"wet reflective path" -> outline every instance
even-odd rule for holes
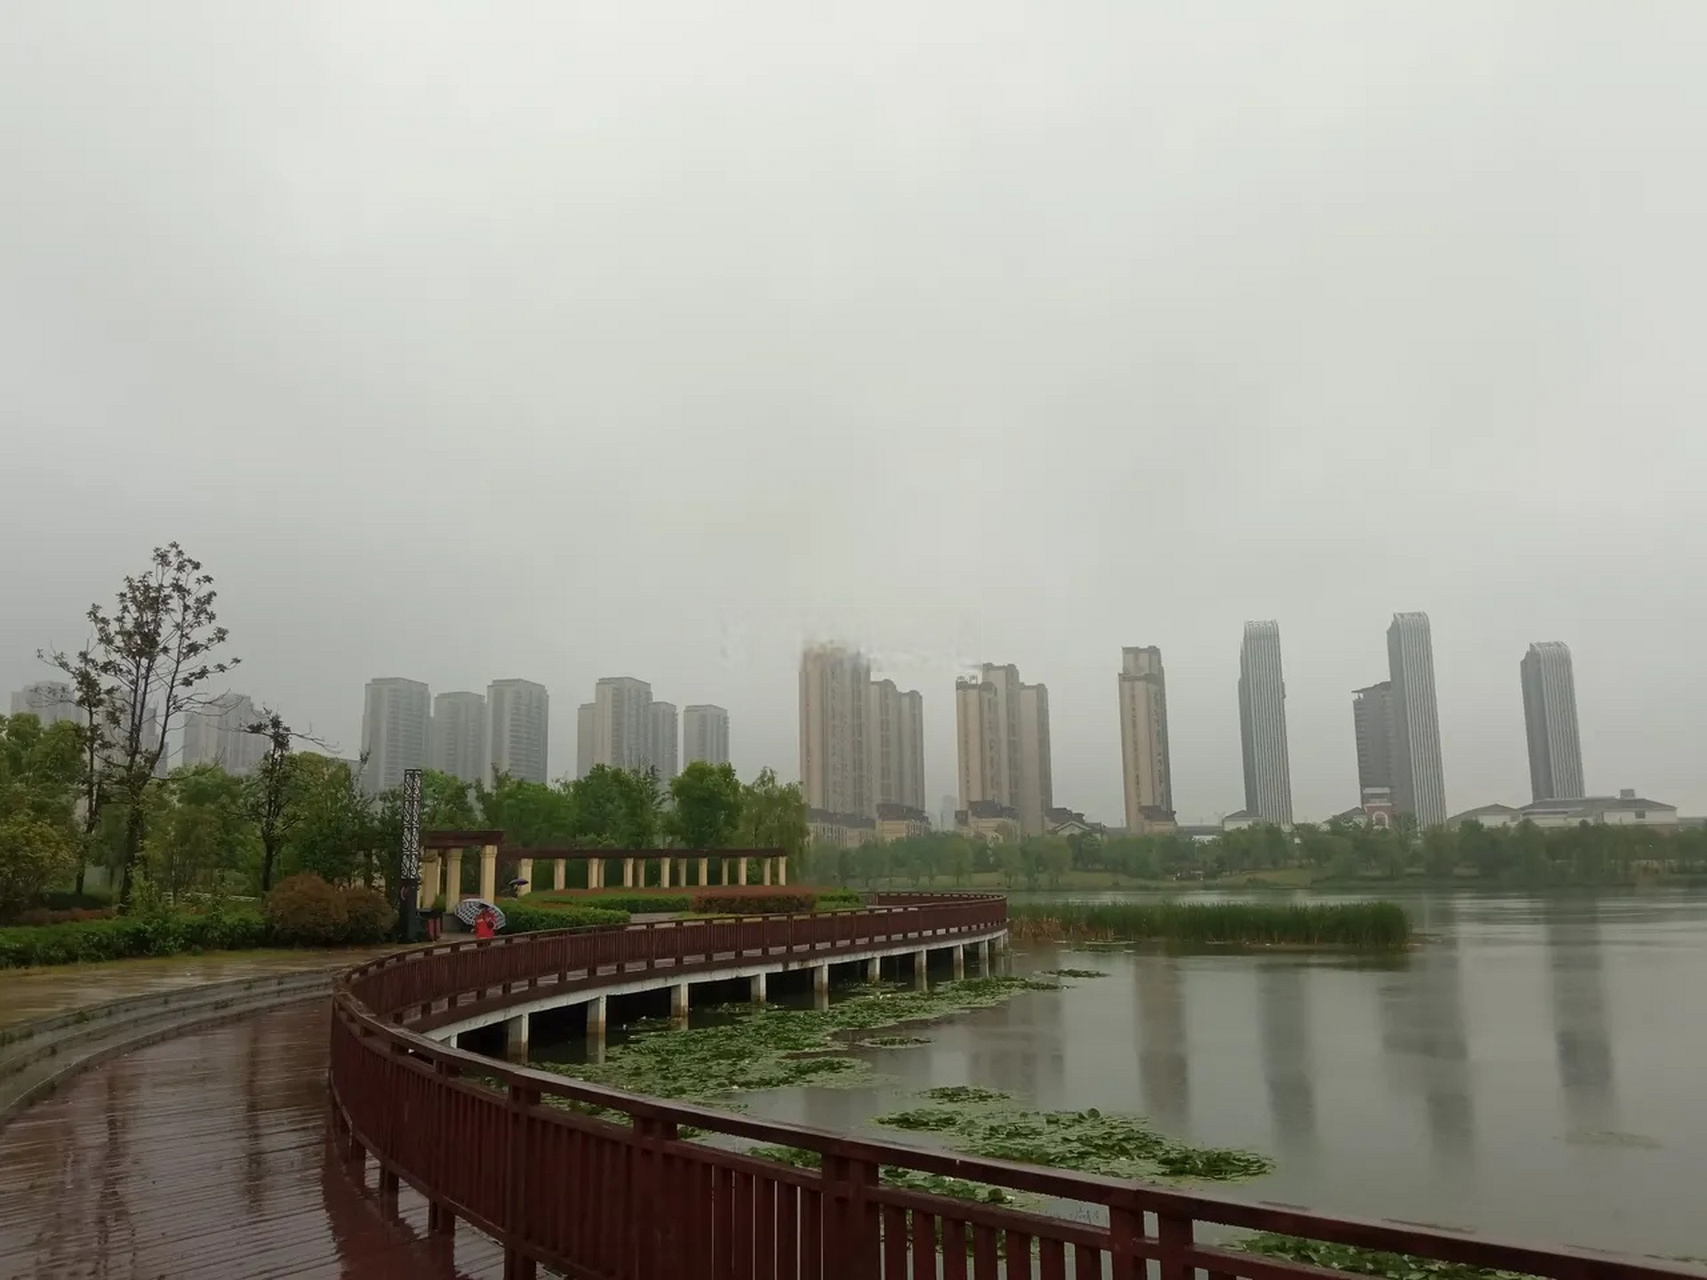
[[[165,1041],[95,1067],[0,1130],[0,1277],[208,1277],[348,1277],[352,1280],[501,1275],[503,1258],[493,1245],[464,1227],[456,1234],[454,1255],[425,1241],[426,1204],[405,1187],[392,1218],[383,1210],[371,1164],[364,1185],[355,1182],[329,1146],[325,1084],[328,1005],[313,1001]]]

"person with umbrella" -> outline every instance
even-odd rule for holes
[[[491,938],[495,936],[496,928],[496,914],[492,908],[488,907],[477,915],[474,925],[474,934],[476,938]]]

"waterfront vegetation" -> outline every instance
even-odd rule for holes
[[[1179,833],[1114,837],[1091,830],[1071,837],[1037,837],[1010,844],[977,842],[957,833],[940,833],[850,849],[814,847],[806,861],[813,882],[867,888],[946,885],[1017,890],[1205,886],[1297,888],[1313,884],[1351,886],[1391,882],[1524,887],[1633,884],[1656,879],[1707,879],[1707,829],[1668,830],[1647,826],[1592,825],[1543,829],[1531,823],[1490,829],[1473,822],[1421,831],[1404,819],[1394,830],[1377,830],[1337,818],[1325,824],[1298,823],[1288,832],[1263,823],[1200,840]]]
[[[1365,902],[1315,904],[1247,903],[1112,902],[1108,903],[1014,902],[1009,905],[1010,930],[1016,941],[1103,941],[1160,942],[1187,945],[1232,944],[1302,947],[1342,947],[1369,950],[1389,950],[1407,947],[1412,937],[1409,919],[1397,903]]]

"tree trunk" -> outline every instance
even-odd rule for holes
[[[277,853],[277,841],[263,839],[263,865],[261,871],[261,890],[263,894],[269,891],[272,885],[272,879]]]
[[[121,884],[118,905],[122,908],[128,906],[132,895],[134,874],[134,868],[139,856],[143,837],[143,815],[140,800],[132,800],[126,816],[126,827]]]

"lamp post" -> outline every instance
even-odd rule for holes
[[[404,770],[401,792],[402,810],[402,843],[400,863],[400,897],[398,917],[399,940],[409,944],[420,940],[422,933],[419,905],[421,866],[420,825],[422,769],[413,768]]]

